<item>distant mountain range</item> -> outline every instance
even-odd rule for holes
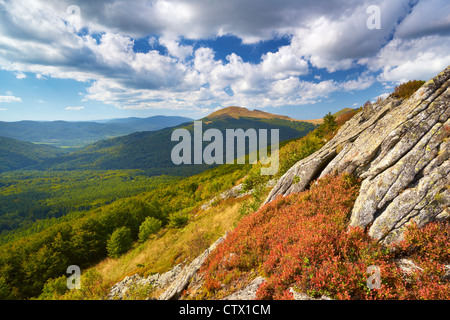
[[[184,128],[193,132],[193,122],[186,122],[180,125],[155,131],[136,132],[128,135],[99,141],[69,154],[45,159],[39,163],[27,168],[42,170],[87,170],[146,169],[152,174],[159,175],[163,174],[172,175],[191,175],[202,171],[210,167],[206,165],[183,165],[177,166],[171,162],[171,151],[178,142],[171,141],[172,131],[178,128]],[[303,136],[314,129],[317,125],[268,113],[250,111],[244,108],[230,107],[221,110],[202,119],[203,123],[203,131],[212,128],[218,129],[224,133],[226,129],[247,129],[252,128],[256,130],[263,129],[279,129],[280,142]],[[118,119],[114,123],[125,121]],[[140,121],[135,119],[135,123]]]
[[[8,122],[0,122],[0,136],[6,137],[29,142],[50,144],[58,147],[79,148],[100,140],[121,136],[142,131],[153,131],[178,125],[193,120],[185,117],[171,116],[155,116],[147,118],[129,118],[92,121],[73,122],[63,121],[30,121]]]

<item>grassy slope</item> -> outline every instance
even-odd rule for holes
[[[219,192],[212,193],[208,196],[203,198],[194,205],[186,208],[192,213],[188,225],[180,229],[164,229],[157,235],[152,237],[143,244],[135,244],[134,248],[118,259],[106,258],[88,271],[97,274],[100,284],[96,284],[93,290],[97,293],[90,298],[98,298],[107,294],[108,288],[128,275],[138,273],[148,275],[157,272],[161,273],[167,271],[177,264],[184,261],[189,262],[202,252],[226,232],[234,228],[241,218],[258,207],[262,200],[266,197],[270,190],[261,186],[271,177],[267,176],[260,180],[260,165],[243,167],[240,171],[239,178],[247,174],[246,178],[235,180],[233,185],[243,182],[246,187],[255,189],[254,195],[236,199],[230,199],[214,203],[212,207],[204,212],[198,208]],[[313,134],[309,134],[308,136],[283,143],[280,150],[280,170],[277,176],[281,176],[293,163],[319,149],[323,144],[322,140]],[[225,165],[207,171],[198,175],[199,178],[210,172],[219,172],[231,166]],[[213,175],[208,179],[210,187],[218,184],[218,178],[226,175],[220,173],[219,177]],[[82,295],[75,296],[70,292],[59,298],[66,299],[81,299],[86,297]],[[202,190],[201,186],[197,189],[196,194]],[[190,177],[188,181],[196,177]]]
[[[142,244],[138,244],[125,255],[117,259],[107,258],[94,267],[108,284],[112,285],[121,280],[126,275],[131,275],[138,273],[147,276],[157,272],[162,273],[170,270],[173,266],[186,260],[191,261],[204,251],[209,245],[234,227],[234,224],[238,219],[240,215],[239,211],[241,203],[246,200],[242,197],[239,201],[227,202],[215,206],[204,212],[199,213],[197,216],[193,217],[187,226],[181,230],[177,229],[165,229],[156,235],[152,236],[148,241]]]

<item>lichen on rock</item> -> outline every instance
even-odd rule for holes
[[[281,195],[286,195],[306,189],[314,179],[329,174],[347,172],[362,180],[360,192],[351,214],[350,225],[369,229],[369,235],[385,243],[391,243],[400,240],[407,224],[414,221],[420,226],[435,220],[444,220],[449,218],[448,206],[449,202],[450,168],[448,135],[450,124],[450,66],[433,79],[427,82],[407,100],[401,100],[390,97],[363,110],[350,119],[328,143],[318,151],[297,163],[280,179],[263,204],[269,202]],[[293,176],[297,176],[300,183],[293,183]]]

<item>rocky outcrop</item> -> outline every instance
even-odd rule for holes
[[[153,291],[166,288],[177,279],[178,275],[183,271],[183,264],[179,263],[170,270],[162,274],[157,273],[148,277],[143,277],[138,274],[135,274],[131,276],[127,276],[121,281],[117,283],[111,288],[109,293],[107,297],[108,300],[120,300],[127,299],[130,288],[141,288],[147,286]]]
[[[259,287],[265,280],[265,278],[258,276],[248,285],[244,288],[224,298],[223,300],[254,300],[256,296],[256,293]]]
[[[450,192],[449,188],[450,182],[449,138],[450,132],[450,66],[433,79],[424,84],[420,89],[407,100],[400,100],[390,97],[383,101],[367,107],[350,119],[328,143],[317,152],[295,164],[278,182],[267,198],[264,203],[270,202],[278,196],[301,191],[308,187],[312,181],[327,174],[346,172],[362,179],[360,194],[355,203],[351,216],[350,225],[368,229],[369,235],[385,243],[395,242],[401,239],[405,226],[412,221],[422,225],[435,220],[444,220],[450,217],[448,208]]]
[[[159,296],[158,300],[169,300],[178,299],[191,282],[206,259],[212,250],[225,239],[225,236],[220,238],[215,242],[199,256],[188,265],[178,264],[168,271],[162,274],[157,273],[148,277],[143,277],[138,274],[126,277],[121,281],[115,284],[110,290],[106,299],[111,300],[121,300],[127,298],[128,291],[132,288],[136,288],[148,286],[150,287],[152,292],[163,289],[165,291]]]
[[[253,189],[246,191],[244,191],[244,184],[242,183],[235,186],[230,189],[225,191],[218,196],[213,198],[206,203],[201,206],[200,208],[201,210],[205,210],[209,209],[214,202],[223,200],[231,198],[239,198],[244,197],[244,196],[253,194],[254,190]],[[265,185],[266,189],[267,188],[273,187],[276,183],[276,179],[270,179]]]
[[[187,288],[191,281],[206,259],[209,255],[211,251],[225,239],[225,236],[220,238],[215,242],[199,256],[195,259],[187,266],[181,271],[170,285],[166,290],[158,299],[161,300],[171,300],[178,299],[181,295],[183,291]]]

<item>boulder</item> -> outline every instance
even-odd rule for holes
[[[426,83],[408,99],[401,100],[391,97],[367,107],[343,125],[339,132],[318,151],[297,163],[281,177],[263,204],[270,202],[279,196],[283,196],[306,189],[312,181],[329,174],[346,172],[362,180],[360,192],[351,214],[350,225],[368,229],[369,235],[386,244],[401,240],[403,232],[408,224],[414,222],[421,226],[432,221],[449,219],[450,215],[448,208],[449,201],[450,169],[449,151],[450,119],[450,66],[434,78]]]
[[[259,287],[265,280],[266,279],[258,275],[258,277],[254,279],[251,283],[244,288],[222,299],[225,300],[254,300],[256,296],[256,293]]]
[[[220,238],[215,242],[199,256],[195,259],[187,266],[183,268],[183,269],[171,283],[164,293],[159,296],[158,300],[174,300],[179,299],[182,293],[189,285],[191,281],[206,259],[209,256],[210,252],[214,250],[216,246],[220,244],[224,240],[225,236]]]

